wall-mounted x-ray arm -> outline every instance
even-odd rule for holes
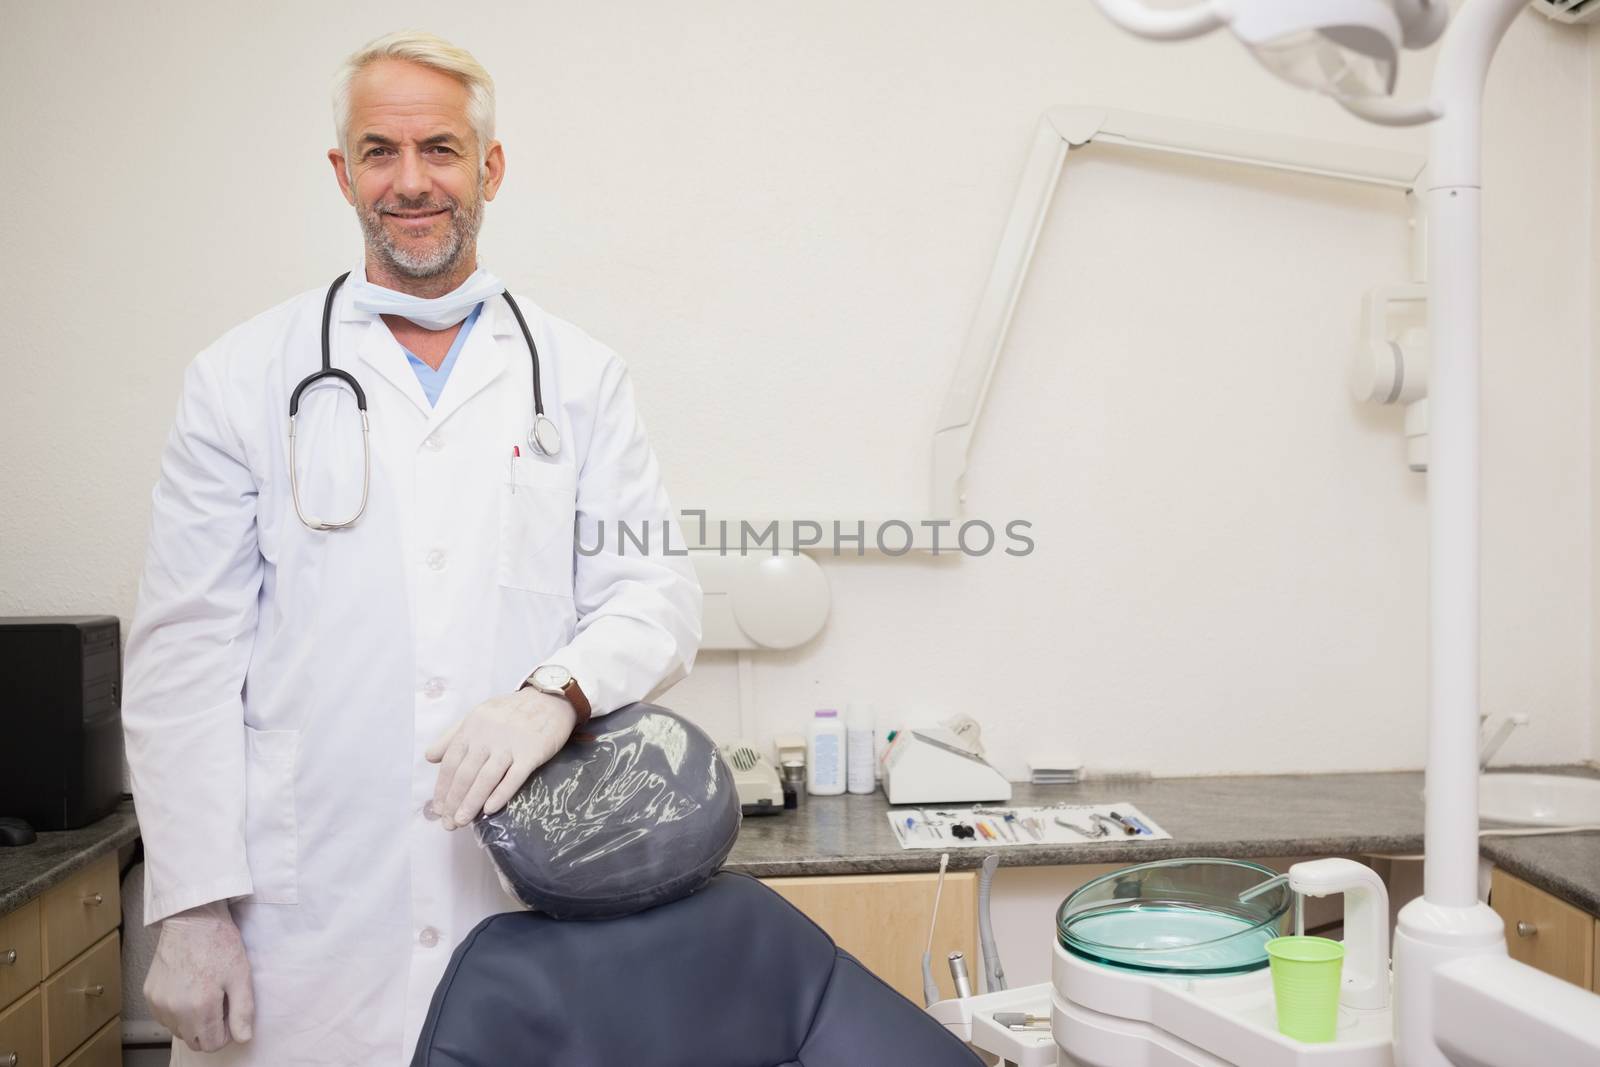
[[[932,512],[936,518],[957,519],[961,514],[970,445],[1032,260],[1037,240],[1058,186],[1062,167],[1070,153],[1097,143],[1219,161],[1379,186],[1410,194],[1425,167],[1423,158],[1413,154],[1225,127],[1167,117],[1083,106],[1063,106],[1046,111],[1040,121],[985,288],[978,304],[936,424],[931,457]],[[1419,233],[1413,240],[1417,249],[1426,244]]]

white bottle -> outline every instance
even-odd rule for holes
[[[846,728],[839,719],[837,709],[817,710],[809,727],[807,780],[808,792],[813,795],[839,795],[846,790]]]
[[[856,702],[848,705],[846,715],[847,739],[847,790],[853,794],[871,794],[876,788],[875,731],[875,710],[872,704]]]

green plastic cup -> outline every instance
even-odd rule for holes
[[[1269,957],[1279,1033],[1306,1043],[1332,1042],[1336,1036],[1344,947],[1342,943],[1326,938],[1307,936],[1285,936],[1268,941],[1264,947]]]

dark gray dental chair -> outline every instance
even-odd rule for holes
[[[969,1067],[982,1062],[938,1024],[836,947],[824,932],[774,892],[746,876],[717,872],[736,840],[741,813],[729,770],[704,730],[667,708],[639,702],[604,716],[533,775],[506,809],[474,825],[508,892],[532,910],[494,916],[479,924],[457,948],[434,996],[412,1063],[416,1067]]]
[[[458,947],[432,1002],[411,1067],[972,1067],[982,1062],[941,1026],[834,945],[824,932],[774,892],[747,876],[722,872],[689,897],[632,915],[603,921],[560,921],[525,911],[499,915],[482,922]]]

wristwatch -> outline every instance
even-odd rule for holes
[[[541,692],[562,697],[567,700],[576,713],[575,728],[581,728],[590,718],[592,709],[588,700],[569,670],[559,665],[546,664],[537,668],[524,682],[522,688],[532,687]]]

